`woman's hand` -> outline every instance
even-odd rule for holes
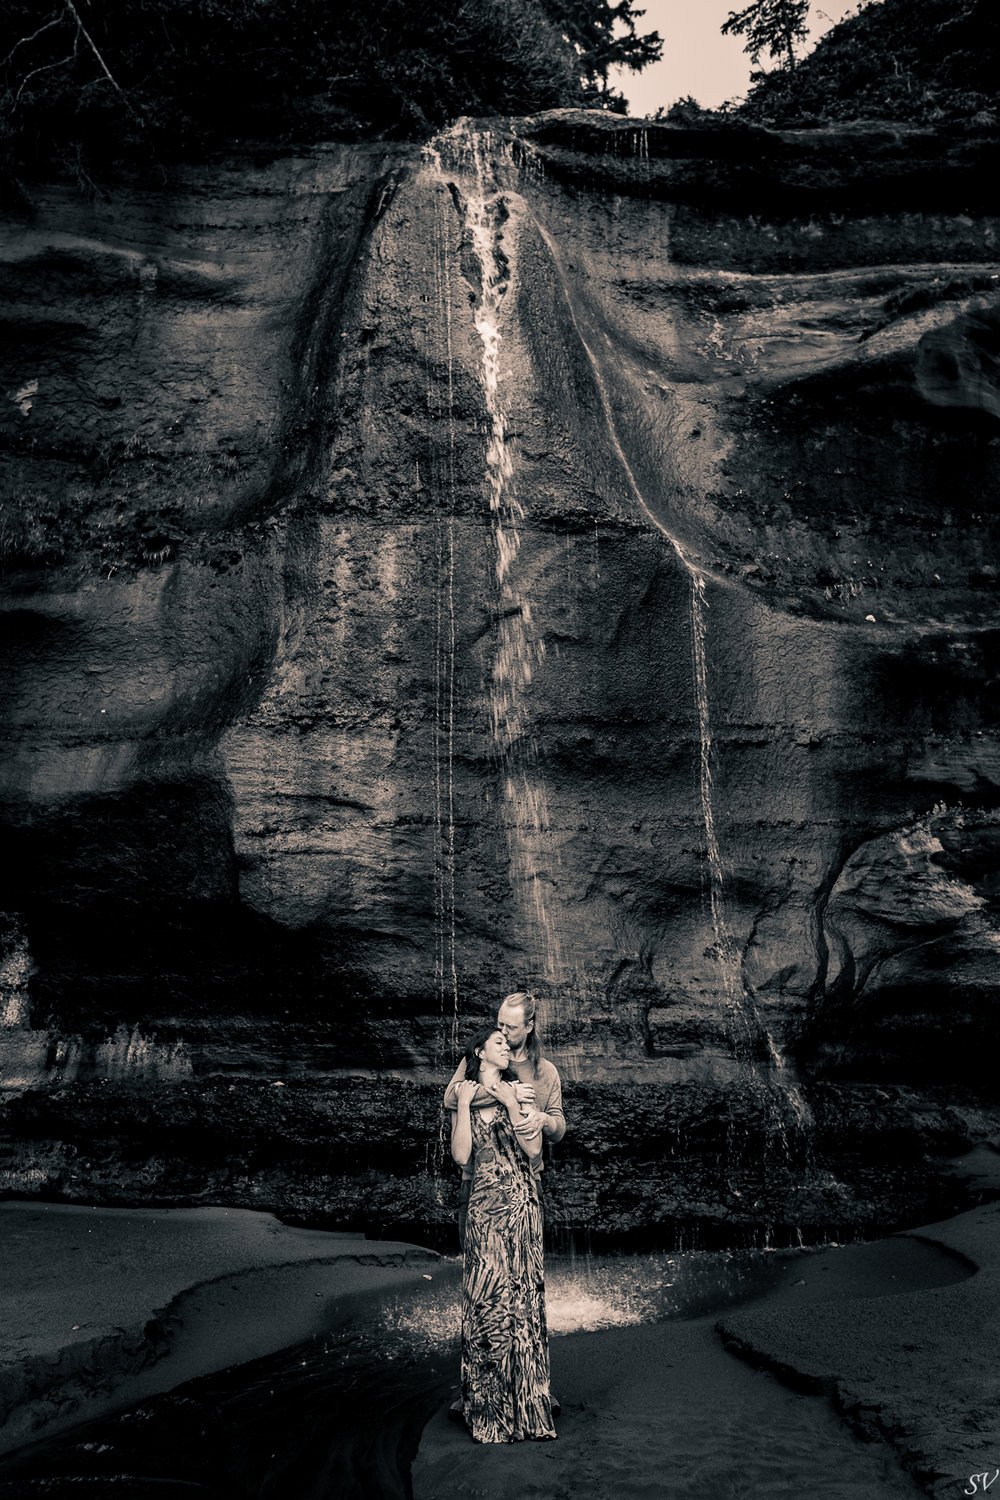
[[[515,1087],[505,1080],[499,1078],[488,1091],[505,1107],[512,1121],[518,1120],[521,1112],[521,1106],[516,1093]]]
[[[460,1109],[470,1107],[472,1098],[479,1086],[476,1081],[463,1079],[456,1086],[457,1101]]]

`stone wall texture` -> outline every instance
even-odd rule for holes
[[[960,1200],[944,1162],[995,1132],[1000,894],[1000,555],[1000,218],[990,197],[1000,140],[863,126],[838,132],[698,131],[581,111],[518,121],[466,122],[427,145],[325,146],[300,157],[245,155],[92,196],[53,183],[2,224],[0,817],[6,855],[0,871],[0,1170],[5,1191],[111,1202],[228,1201],[333,1225],[448,1235],[455,1187],[441,1129],[439,1095],[469,1032],[512,989],[535,991],[547,1048],[563,1072],[570,1129],[546,1174],[551,1224],[713,1241],[884,1228]]]

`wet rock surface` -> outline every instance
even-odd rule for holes
[[[697,1226],[712,1240],[769,1226],[893,1225],[958,1206],[942,1161],[994,1135],[998,865],[996,406],[997,222],[982,187],[998,148],[990,133],[689,131],[566,113],[456,130],[427,147],[331,148],[300,158],[231,160],[89,202],[67,188],[39,188],[30,215],[6,222],[2,698],[4,1179],[9,1189],[130,1202],[215,1198],[343,1224],[445,1226],[453,1213],[436,1100],[461,1038],[510,989],[535,988],[573,1125],[548,1176],[552,1220],[615,1233]]]

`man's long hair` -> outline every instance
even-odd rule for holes
[[[537,1079],[542,1053],[536,1021],[536,1000],[530,992],[515,992],[505,997],[501,1005],[515,1006],[522,1009],[526,1028],[531,1027],[525,1045],[526,1054],[532,1066],[533,1076]]]

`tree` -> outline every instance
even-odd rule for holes
[[[622,67],[637,71],[661,58],[664,43],[657,32],[637,33],[636,23],[646,12],[636,8],[632,0],[542,0],[542,8],[550,21],[576,50],[581,78],[588,96],[606,100],[612,97],[608,86],[608,75],[611,67]]]
[[[809,0],[756,0],[741,11],[730,12],[728,18],[721,28],[722,34],[742,35],[747,38],[744,49],[750,56],[754,64],[758,63],[761,53],[766,49],[770,58],[781,58],[787,68],[794,69],[796,61],[794,47],[806,38]]]
[[[597,101],[616,107],[607,82],[611,66],[641,68],[661,55],[660,37],[637,34],[635,0],[0,0],[0,154],[9,172],[48,170],[60,164],[80,172],[117,163],[196,157],[235,140],[303,143],[332,136],[427,136],[458,115],[527,114]]]
[[[943,123],[992,129],[1000,118],[1000,9],[995,0],[879,0],[862,6],[830,29],[793,69],[779,68],[756,74],[746,101],[738,111],[743,118],[779,125],[869,118],[938,126]]]

